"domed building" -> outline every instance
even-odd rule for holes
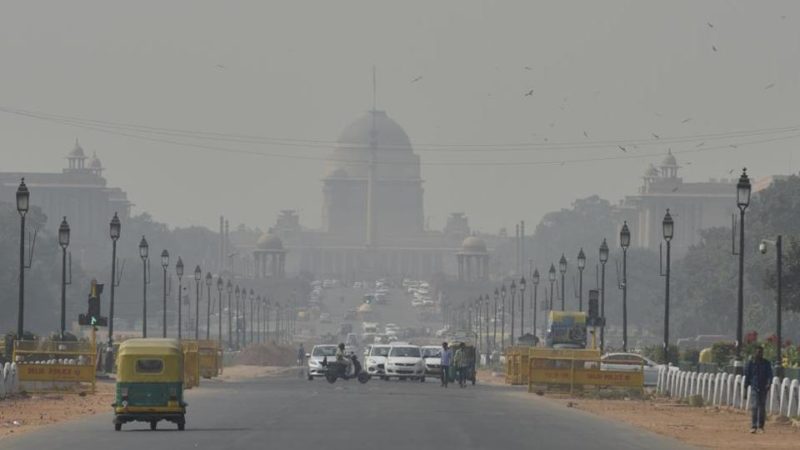
[[[264,247],[275,238],[281,239],[286,262],[286,270],[292,273],[309,273],[315,276],[347,280],[359,280],[389,277],[428,279],[436,274],[457,275],[457,254],[465,250],[461,245],[464,239],[479,239],[471,236],[466,215],[459,212],[450,217],[443,231],[426,230],[424,218],[423,182],[420,171],[420,158],[414,151],[407,132],[383,111],[373,109],[365,113],[343,129],[327,160],[322,183],[322,225],[320,230],[309,230],[301,226],[299,216],[292,210],[282,211],[268,234],[258,241],[254,254],[257,259],[268,250]],[[482,256],[480,266],[475,261],[475,267],[484,276],[488,272]],[[489,255],[484,242],[482,254],[479,248],[476,254]],[[260,262],[262,274],[264,262]]]
[[[353,243],[361,243],[371,246],[377,245],[382,237],[402,237],[419,236],[423,231],[423,192],[419,157],[414,153],[408,136],[401,126],[389,117],[384,111],[370,110],[346,127],[340,135],[327,163],[327,174],[323,180],[323,225],[325,231]]]
[[[272,234],[264,233],[258,240],[256,244],[256,250],[253,251],[256,278],[281,277],[285,276],[285,263],[286,251],[280,238]]]
[[[458,267],[458,277],[459,281],[466,281],[487,280],[489,276],[488,271],[489,255],[486,243],[483,239],[475,236],[468,236],[463,242],[460,250],[457,255]]]

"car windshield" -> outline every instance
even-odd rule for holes
[[[417,347],[392,347],[389,356],[398,357],[420,357],[420,349]]]
[[[423,348],[422,351],[423,358],[436,358],[441,357],[441,349],[439,348]]]
[[[390,348],[389,346],[373,346],[370,352],[370,356],[373,356],[384,357],[388,356]]]
[[[326,356],[330,357],[336,355],[336,346],[326,346],[324,347],[316,347],[313,349],[312,356],[320,357],[324,357]]]

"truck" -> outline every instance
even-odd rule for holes
[[[546,339],[546,346],[550,348],[561,348],[582,349],[587,347],[587,314],[584,312],[570,311],[549,311]]]

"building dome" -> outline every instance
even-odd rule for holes
[[[387,115],[385,111],[370,110],[345,127],[339,136],[335,148],[328,159],[326,177],[339,178],[342,170],[351,179],[366,179],[368,175],[368,166],[371,156],[373,142],[375,146],[376,175],[378,179],[391,180],[420,180],[419,158],[413,151],[409,137],[401,126]]]
[[[677,161],[673,154],[672,155],[671,150],[669,150],[667,155],[662,162],[662,167],[671,166],[677,166]]]
[[[463,240],[462,247],[462,252],[469,253],[487,253],[487,248],[486,244],[482,239],[475,236],[470,236]]]
[[[283,250],[283,245],[282,240],[278,237],[272,234],[264,233],[258,240],[256,245],[259,250]]]
[[[93,153],[93,155],[90,161],[89,166],[91,169],[103,169],[102,164],[98,157],[97,157],[96,153]]]
[[[74,147],[69,153],[68,157],[71,158],[86,158],[85,153],[83,149],[79,143],[78,139],[76,138]]]

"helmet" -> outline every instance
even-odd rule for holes
[[[344,343],[340,343],[338,346],[339,349],[344,350],[345,346],[345,344]]]

